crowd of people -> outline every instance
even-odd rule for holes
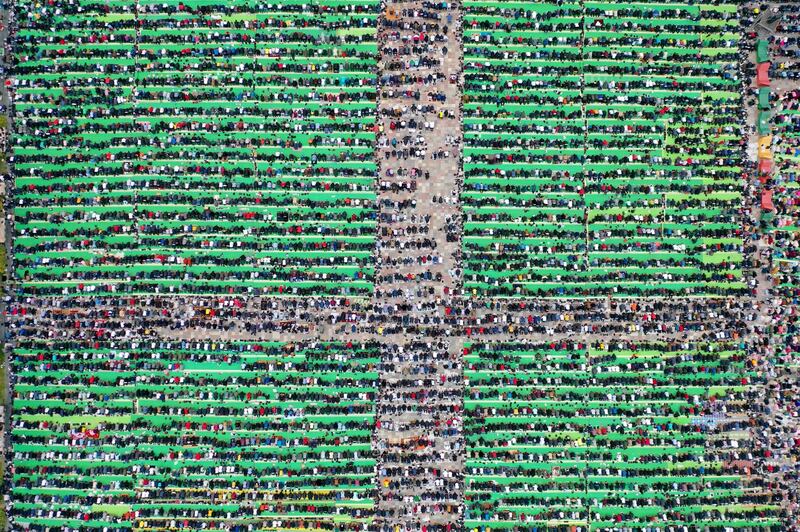
[[[769,87],[760,89],[770,94],[769,105],[762,112],[765,118],[757,122],[760,127],[765,121],[770,129],[759,131],[765,148],[759,150],[760,162],[758,170],[761,186],[773,203],[771,212],[761,218],[763,237],[769,252],[764,269],[768,270],[774,306],[769,333],[759,347],[771,360],[770,379],[767,392],[758,405],[763,428],[754,435],[768,454],[762,459],[761,472],[769,488],[783,494],[792,511],[794,522],[800,522],[798,487],[800,480],[800,410],[798,377],[800,345],[798,297],[800,284],[798,254],[800,210],[798,179],[800,175],[800,90],[796,81],[800,78],[800,7],[797,3],[780,0],[763,6],[749,17],[772,30],[755,62],[769,65],[763,70],[768,74]]]
[[[756,449],[748,432],[750,402],[759,398],[754,389],[761,377],[739,342],[641,342],[621,340],[588,344],[558,340],[540,344],[513,342],[471,344],[465,348],[466,522],[466,530],[549,530],[589,524],[598,530],[683,528],[781,529],[786,513],[770,492],[742,485]]]
[[[27,293],[38,296],[116,294],[368,295],[373,288],[376,211],[374,143],[377,49],[375,29],[380,4],[378,0],[313,4],[289,1],[277,6],[246,0],[227,2],[116,0],[107,2],[51,2],[40,7],[28,2],[17,3],[19,26],[15,39],[15,155],[17,198],[15,254],[17,272]]]
[[[461,362],[453,340],[442,334],[442,300],[453,298],[459,288],[460,222],[458,199],[462,177],[458,155],[461,143],[459,102],[462,66],[461,15],[452,2],[413,0],[386,3],[386,13],[378,30],[382,61],[379,94],[380,123],[378,141],[379,175],[388,185],[380,189],[381,227],[377,251],[380,273],[369,319],[379,337],[393,336],[384,342],[378,407],[380,424],[375,436],[379,462],[377,473],[379,498],[375,513],[383,530],[459,531],[463,514],[463,484],[462,387]]]
[[[15,282],[8,306],[13,410],[7,481],[10,530],[417,530],[440,532],[460,530],[787,529],[797,520],[797,353],[799,349],[797,169],[800,161],[799,7],[793,3],[737,6],[729,2],[579,2],[309,0],[50,0],[15,3],[10,24],[13,61],[9,197],[15,208],[9,262]],[[766,12],[781,20],[773,36],[752,29]],[[766,164],[747,159],[748,142],[757,140]]]
[[[379,344],[326,343],[298,346],[288,343],[143,342],[126,344],[51,342],[31,342],[16,350],[17,396],[15,400],[13,514],[16,530],[127,530],[126,522],[141,530],[214,529],[241,531],[260,529],[326,529],[335,521],[340,529],[364,530],[373,518],[376,461],[371,449],[380,356]]]
[[[742,279],[739,212],[742,151],[737,144],[741,125],[738,67],[738,17],[734,6],[714,5],[703,8],[680,2],[671,7],[657,2],[587,6],[577,0],[520,6],[493,1],[465,1],[464,181],[464,286],[483,296],[638,296],[701,295],[734,296],[747,291]]]
[[[377,460],[371,444],[376,422],[379,346],[373,342],[279,342],[233,341],[226,339],[185,340],[194,317],[209,321],[250,311],[280,315],[269,306],[253,307],[242,296],[317,296],[326,308],[325,295],[360,297],[373,292],[376,224],[376,113],[378,0],[306,2],[167,0],[112,1],[55,0],[43,3],[15,2],[12,25],[14,132],[9,160],[13,168],[14,240],[10,247],[17,299],[10,304],[14,403],[11,459],[6,470],[10,488],[9,530],[142,530],[369,529],[375,516]],[[286,331],[286,322],[299,320],[288,309],[272,330]],[[203,305],[198,301],[210,293],[224,298]]]

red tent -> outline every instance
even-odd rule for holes
[[[757,69],[757,85],[761,87],[765,87],[770,85],[769,74],[770,63],[767,62],[758,64]]]
[[[762,190],[761,201],[761,209],[767,211],[774,211],[775,209],[772,200],[773,193],[772,190]]]

